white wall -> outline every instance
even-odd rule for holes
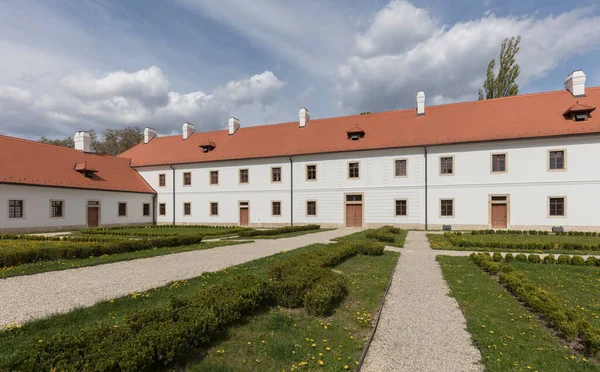
[[[4,184],[0,184],[0,232],[25,231],[45,231],[75,228],[86,228],[87,201],[95,200],[100,202],[100,226],[105,226],[125,224],[147,224],[152,223],[152,194],[130,193],[50,187],[42,187]],[[24,219],[8,219],[8,200],[24,200]],[[51,219],[50,200],[64,200],[63,217]],[[118,217],[118,202],[127,202],[127,217]],[[142,203],[151,203],[151,216],[143,216]]]

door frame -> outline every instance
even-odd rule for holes
[[[86,199],[85,204],[86,221],[86,225],[89,229],[89,216],[88,212],[89,212],[88,208],[93,207],[91,208],[96,207],[98,210],[98,226],[96,227],[101,227],[101,201],[96,199]],[[99,203],[95,206],[91,206],[90,207],[89,202],[96,202]]]
[[[239,201],[238,202],[238,225],[241,226],[250,226],[250,201],[246,200],[241,200]],[[241,222],[241,208],[248,209],[248,225],[242,225]],[[247,203],[247,205],[242,206],[241,203]]]
[[[346,206],[349,205],[361,205],[361,214],[362,212],[361,220],[361,228],[365,226],[365,217],[364,219],[365,211],[365,200],[364,193],[362,192],[346,192],[348,193],[344,193],[343,197],[344,223],[344,227],[348,227],[347,225],[347,221],[346,214],[347,210]],[[354,201],[350,202],[347,201],[347,196],[349,195],[360,195],[362,200],[359,202]]]
[[[511,225],[510,224],[510,194],[488,194],[488,225],[491,230],[492,228],[492,204],[501,204],[506,205],[506,228],[503,229],[510,229]],[[505,200],[493,200],[493,197],[505,197]]]

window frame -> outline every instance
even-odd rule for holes
[[[565,196],[548,196],[547,201],[547,217],[550,218],[566,218],[567,216],[567,197]],[[561,199],[563,200],[563,204],[562,206],[563,210],[563,214],[561,215],[552,215],[551,212],[552,211],[551,202],[552,199]]]
[[[209,204],[209,216],[214,217],[219,216],[219,202],[217,201],[210,201]],[[213,213],[213,205],[217,206],[216,207],[216,213]]]
[[[318,164],[314,163],[315,164],[306,164],[305,167],[305,178],[306,182],[316,182],[318,177]],[[313,179],[309,178],[309,167],[314,167],[314,177]]]
[[[455,203],[455,199],[453,198],[440,198],[439,201],[439,217],[442,218],[454,218],[456,213]],[[442,203],[445,201],[451,201],[452,205],[452,214],[450,215],[443,215],[443,210]]]
[[[182,207],[183,216],[188,217],[192,215],[192,203],[188,201],[184,201]],[[189,209],[186,214],[186,207],[190,208]]]
[[[18,220],[25,219],[25,203],[24,199],[8,199],[7,202],[7,219],[12,220]],[[20,202],[20,212],[21,212],[19,217],[10,217],[10,207],[11,209],[10,202],[12,201],[16,201]]]
[[[397,159],[393,159],[393,170],[394,178],[404,178],[408,177],[408,158],[395,158]],[[406,172],[402,175],[398,175],[396,171],[397,171],[396,163],[399,161],[403,161],[405,162],[405,166],[404,171]]]
[[[127,202],[123,201],[118,201],[117,212],[117,217],[120,218],[126,218],[128,215],[128,209]],[[121,205],[124,205],[125,207],[125,214],[122,215],[121,212]]]
[[[360,178],[360,161],[348,161],[347,164],[347,179],[350,180],[359,180]],[[357,164],[357,168],[358,176],[354,177],[351,177],[351,171],[350,166],[353,164]]]
[[[166,184],[166,173],[161,173],[157,175],[159,179],[158,182],[158,187],[167,187]],[[162,185],[161,182],[161,177],[164,181],[164,183]]]
[[[280,200],[272,200],[271,203],[271,216],[274,217],[281,217],[282,215],[282,201]],[[278,203],[279,205],[279,214],[275,214],[275,203]]]
[[[143,217],[147,217],[151,216],[151,210],[150,203],[142,203],[142,215]],[[148,214],[145,214],[145,207],[148,206]]]
[[[192,172],[183,172],[182,175],[182,186],[184,187],[188,187],[192,186]],[[186,183],[186,175],[190,176],[189,177],[189,183]]]
[[[249,168],[240,168],[238,171],[238,180],[240,185],[243,184],[249,184]],[[242,171],[246,171],[246,181],[244,182],[242,182]]]
[[[455,160],[454,155],[446,155],[442,156],[439,156],[439,169],[438,167],[439,175],[442,176],[451,176],[455,175]],[[442,170],[442,159],[446,159],[447,158],[451,159],[451,163],[452,171],[451,173],[443,173]]]
[[[219,184],[219,170],[209,170],[209,186],[218,186]],[[212,176],[214,172],[216,175],[216,183],[214,183],[213,184],[212,179],[213,181]]]
[[[49,217],[52,219],[64,219],[65,217],[65,201],[60,199],[50,199],[49,202],[50,211],[49,212]],[[61,215],[59,216],[54,216],[53,214],[54,210],[53,209],[53,205],[51,205],[55,202],[60,202],[61,204]]]
[[[491,153],[490,156],[490,173],[494,174],[498,174],[507,173],[508,171],[508,154],[506,153]],[[504,170],[499,171],[495,171],[494,168],[494,156],[498,156],[500,155],[504,155]]]
[[[271,169],[271,175],[270,179],[271,183],[282,183],[282,166],[272,166]],[[275,169],[279,169],[279,180],[274,180],[275,173]]]
[[[318,215],[318,211],[317,200],[306,200],[305,209],[305,216],[308,217],[315,217]],[[314,203],[314,214],[309,214],[309,203]]]
[[[399,199],[394,199],[394,206],[393,204],[394,210],[394,217],[396,217],[403,218],[408,217],[408,199],[404,198],[397,198]],[[405,214],[397,214],[397,203],[402,201],[405,202]]]
[[[555,172],[566,171],[567,169],[567,150],[565,149],[549,149],[547,152],[547,170],[550,172]],[[551,168],[551,153],[554,152],[562,152],[563,154],[563,159],[562,157],[563,164],[563,168]]]
[[[167,206],[166,208],[167,203],[159,203],[159,216],[166,216],[167,212]],[[163,210],[163,206],[164,208],[164,213]]]

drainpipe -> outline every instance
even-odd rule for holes
[[[175,213],[176,207],[175,202],[176,204],[175,189],[175,167],[174,169],[173,165],[170,165],[171,170],[172,168],[173,180],[172,184],[173,183],[172,187],[173,191],[172,190],[173,208],[173,220],[172,224],[174,225],[176,224],[176,220]]]
[[[292,156],[289,156],[290,166],[290,226],[293,226],[293,207],[294,203],[293,198],[293,165]]]
[[[425,215],[424,213],[425,219],[425,231],[429,230],[428,229],[428,157],[427,146],[424,146],[425,169],[425,182],[424,186],[425,190]]]
[[[153,196],[152,205],[152,217],[153,225],[156,225],[157,223],[156,210],[157,200],[157,196],[156,192]]]

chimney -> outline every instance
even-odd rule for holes
[[[183,140],[185,140],[191,136],[195,131],[194,125],[192,123],[186,122],[185,122],[182,127],[183,135]]]
[[[307,109],[304,107],[302,107],[299,111],[299,124],[300,128],[302,128],[306,126],[310,119],[310,115],[308,109]]]
[[[229,130],[229,135],[233,135],[240,127],[240,124],[239,119],[238,119],[234,117],[230,117],[229,120],[228,124]]]
[[[91,146],[91,138],[90,134],[86,131],[77,131],[74,137],[74,143],[75,149],[80,151],[87,152],[85,153],[90,152]]]
[[[586,76],[582,70],[576,70],[567,76],[564,83],[566,91],[567,89],[575,97],[585,97],[585,86]]]
[[[158,135],[155,129],[148,127],[147,126],[144,130],[144,143],[146,144],[150,142],[153,139],[157,137],[158,137]]]
[[[417,102],[417,116],[421,116],[425,115],[425,95],[424,91],[419,91],[416,98]]]

